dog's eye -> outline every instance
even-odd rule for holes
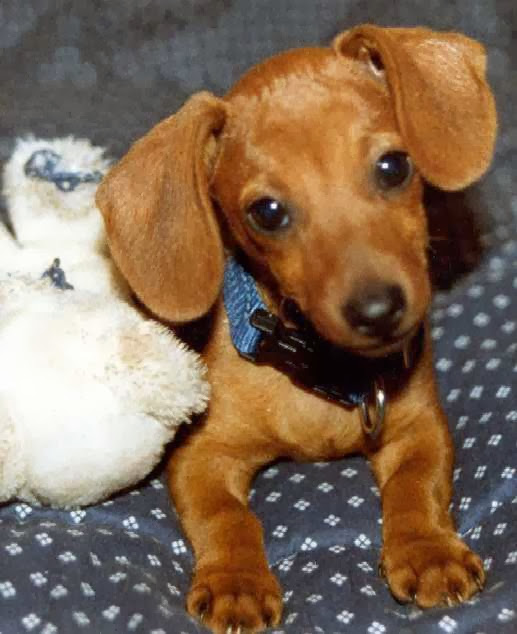
[[[402,151],[392,151],[384,154],[378,159],[375,165],[375,174],[378,185],[384,190],[388,190],[401,187],[409,181],[412,174],[412,164],[408,154]]]
[[[275,232],[288,226],[290,221],[290,216],[286,208],[278,201],[272,198],[261,198],[250,204],[247,209],[247,214],[248,220],[253,228],[265,232]]]

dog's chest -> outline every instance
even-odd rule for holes
[[[260,444],[266,437],[275,444],[274,452],[301,460],[321,460],[340,457],[349,453],[361,451],[364,445],[364,437],[359,409],[355,407],[346,407],[330,401],[297,385],[285,374],[271,366],[256,364],[241,357],[235,349],[228,332],[228,323],[224,312],[218,307],[212,338],[205,352],[212,392],[211,403],[207,421],[214,431],[216,427],[226,437],[231,436],[235,444]]]
[[[273,392],[274,396],[267,407],[271,417],[272,428],[282,442],[289,445],[291,457],[301,460],[318,460],[338,458],[348,453],[360,451],[365,441],[358,408],[345,407],[329,401],[294,384],[286,377],[274,370],[270,371],[278,375],[276,379],[279,389]]]
[[[230,433],[237,444],[244,442],[258,445],[266,438],[272,441],[275,453],[296,459],[310,461],[337,458],[352,452],[360,452],[365,442],[358,408],[343,407],[305,390],[292,383],[288,376],[271,367],[257,366],[232,354],[231,358],[219,359],[209,366],[209,378],[212,385],[212,397],[209,418],[210,424],[227,428],[226,436]]]

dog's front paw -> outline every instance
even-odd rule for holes
[[[465,601],[484,586],[485,575],[481,559],[468,548],[454,533],[450,531],[428,536],[414,537],[406,537],[384,547],[381,567],[392,592],[400,602],[415,602],[421,607],[425,608],[443,604],[451,605]]]
[[[261,631],[265,628],[277,625],[281,619],[282,605],[281,588],[276,578],[267,570],[252,570],[213,568],[205,568],[198,571],[193,582],[186,605],[190,614],[198,618],[216,634],[242,634]]]

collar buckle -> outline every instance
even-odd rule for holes
[[[253,354],[253,361],[257,363],[271,365],[288,375],[292,381],[327,399],[348,407],[358,406],[365,399],[369,386],[365,388],[365,382],[362,377],[347,376],[345,380],[339,376],[339,369],[347,366],[350,359],[346,353],[334,349],[314,336],[309,329],[289,327],[285,325],[280,318],[259,307],[250,316],[250,324],[261,333],[260,341]]]
[[[316,350],[310,338],[303,331],[285,326],[279,318],[262,308],[257,308],[250,317],[250,324],[263,334],[254,356],[254,362],[285,366],[288,370],[304,371],[308,370]]]

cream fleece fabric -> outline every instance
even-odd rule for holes
[[[165,327],[141,315],[131,303],[129,289],[116,270],[107,252],[102,219],[93,201],[97,183],[81,183],[72,191],[63,192],[53,183],[26,175],[24,165],[39,149],[50,149],[60,157],[59,168],[71,172],[105,171],[108,166],[102,148],[94,147],[87,141],[70,138],[47,141],[32,138],[20,140],[4,170],[3,188],[17,241],[0,225],[0,474],[0,502],[15,498],[37,503],[65,507],[92,504],[143,479],[157,463],[179,425],[205,409],[210,394],[202,361]],[[58,258],[73,290],[59,290],[40,275]]]

